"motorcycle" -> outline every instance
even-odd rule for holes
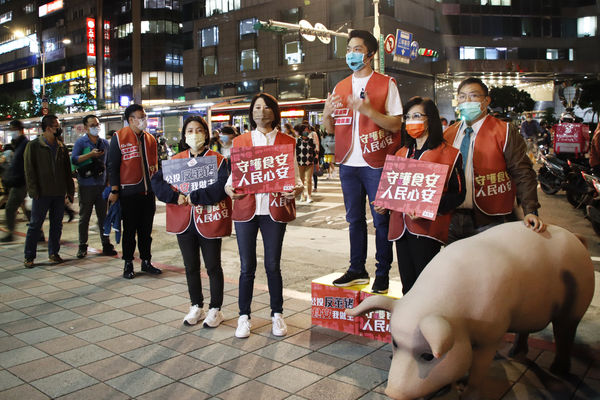
[[[587,161],[580,160],[581,163],[576,163],[569,160],[567,162],[570,169],[567,175],[567,178],[565,186],[566,194],[566,198],[573,207],[580,208],[588,204],[594,198],[595,190],[591,185],[587,184],[583,174],[591,172]]]
[[[544,154],[543,152],[539,152],[537,162],[542,165],[538,172],[538,180],[540,183],[540,187],[545,194],[552,195],[563,189],[565,184],[567,181],[567,176],[569,172],[569,167],[568,163],[560,159],[554,155]]]
[[[594,197],[586,207],[586,218],[590,221],[595,232],[600,237],[600,178],[594,175],[582,171],[582,175],[585,181],[595,193]]]

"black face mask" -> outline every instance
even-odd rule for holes
[[[54,132],[54,136],[56,137],[60,137],[61,136],[63,131],[62,132],[62,128],[56,128],[58,129]]]

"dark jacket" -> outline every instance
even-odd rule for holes
[[[15,149],[14,151],[12,160],[9,167],[5,173],[3,181],[7,187],[20,187],[26,185],[24,165],[24,155],[25,149],[29,141],[26,136],[20,135],[17,139],[12,142]]]
[[[57,146],[56,156],[53,158],[53,152],[46,142],[44,138],[41,136],[31,141],[26,147],[24,155],[24,166],[28,194],[34,199],[41,198],[39,197],[74,195],[74,185],[71,173],[71,165],[68,151],[64,144],[57,140]]]

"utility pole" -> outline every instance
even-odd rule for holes
[[[379,16],[379,0],[373,0],[374,14],[374,20],[373,35],[379,44],[381,33],[380,34]],[[374,70],[379,72],[380,57],[383,56],[376,51],[374,59]]]

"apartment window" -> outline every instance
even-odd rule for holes
[[[278,98],[281,100],[296,99],[305,97],[305,81],[304,76],[300,75],[301,76],[297,76],[286,78],[281,78],[279,82],[279,94]]]
[[[347,50],[347,39],[343,37],[337,36],[332,36],[333,50],[333,57],[336,58],[345,58]]]
[[[240,64],[240,71],[244,71],[255,70],[259,68],[259,58],[258,53],[256,49],[247,49],[241,51]]]
[[[570,48],[568,53],[568,57],[569,61],[573,61],[575,60],[574,49],[572,48]]]
[[[34,3],[30,3],[26,5],[25,4],[24,9],[25,13],[31,13],[35,11],[35,7]]]
[[[481,0],[481,5],[504,6],[511,6],[511,0]]]
[[[227,12],[240,9],[240,0],[206,0],[205,4],[206,10],[206,16],[211,16],[217,14],[227,13]]]
[[[387,15],[391,17],[395,16],[395,0],[379,0],[379,11],[380,15]],[[374,15],[374,9],[372,0],[364,0],[364,6],[365,16],[369,17]]]
[[[260,91],[259,81],[242,81],[244,82],[239,82],[236,86],[236,93],[239,94],[254,94]]]
[[[577,19],[577,37],[583,37],[596,36],[597,24],[597,16],[588,16],[586,17],[582,17]]]
[[[557,60],[559,57],[558,53],[558,49],[547,49],[546,52],[546,59],[549,60]]]
[[[217,75],[218,71],[217,66],[217,56],[205,56],[203,60],[203,73],[205,76],[208,75]]]
[[[486,59],[490,60],[503,59],[507,59],[507,48],[498,48],[492,47],[488,48],[480,47],[473,47],[465,46],[459,48],[459,58],[464,60],[475,59]]]
[[[14,72],[10,72],[6,74],[6,81],[7,83],[11,83],[15,81],[15,74]]]
[[[133,25],[132,23],[128,23],[119,26],[115,28],[117,38],[124,38],[133,33]]]
[[[249,19],[241,20],[239,24],[240,36],[241,39],[245,37],[247,35],[255,35],[257,31],[255,30],[254,25],[258,20],[256,19],[258,18],[251,18]]]
[[[2,74],[0,74],[0,85],[4,84],[4,75]]]
[[[18,71],[19,77],[20,80],[24,80],[27,79],[27,69],[23,69],[23,70]]]
[[[207,28],[201,30],[201,39],[202,47],[216,46],[219,42],[219,33],[218,26],[215,26]]]
[[[303,56],[300,41],[289,42],[285,43],[284,48],[284,59],[288,65],[290,65],[302,63],[303,59]]]
[[[160,9],[164,8],[171,9],[179,9],[179,0],[144,0],[144,8],[149,8]]]

